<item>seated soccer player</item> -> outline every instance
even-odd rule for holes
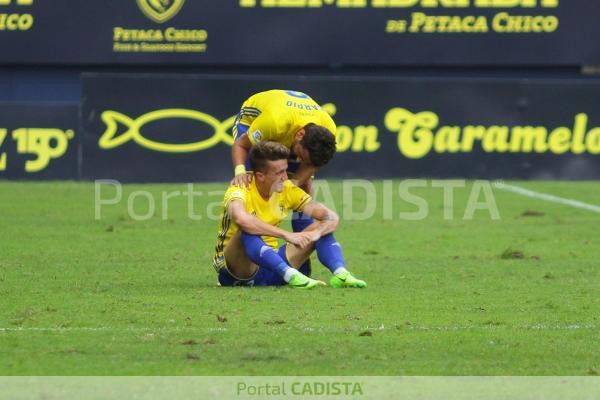
[[[223,286],[248,286],[287,285],[297,288],[312,288],[326,283],[310,278],[309,255],[316,250],[319,260],[334,274],[329,283],[334,287],[348,287],[361,288],[366,287],[366,283],[356,278],[347,270],[341,248],[333,235],[338,225],[339,217],[326,207],[312,200],[311,196],[288,180],[286,171],[289,151],[285,146],[274,142],[261,142],[254,147],[251,162],[254,175],[248,186],[244,187],[232,185],[228,188],[223,201],[213,264],[218,274],[219,283]],[[302,212],[316,221],[300,232],[290,232],[277,227],[290,211]],[[287,242],[278,248],[277,238],[283,239]]]

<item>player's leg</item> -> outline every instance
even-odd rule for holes
[[[250,260],[256,264],[262,269],[266,269],[279,276],[283,281],[288,283],[291,287],[310,288],[320,285],[324,285],[324,283],[309,278],[290,266],[277,252],[264,242],[261,236],[248,234],[243,231],[240,236],[245,252]]]
[[[225,267],[220,269],[219,274],[219,281],[222,286],[254,286],[255,280],[259,267],[248,258],[240,239],[240,234],[239,232],[232,236],[224,250],[225,263]]]
[[[309,277],[313,274],[312,273],[310,262],[310,253],[314,248],[311,247],[310,251],[304,253],[305,249],[301,249],[293,245],[287,243],[282,245],[279,249],[278,253],[291,267],[296,269],[303,274]]]
[[[294,212],[292,216],[292,230],[295,232],[302,232],[315,222],[312,218],[300,212]],[[293,159],[288,159],[288,167],[287,171],[289,179],[293,180],[296,172],[300,166],[300,164],[297,160]],[[304,190],[311,195],[312,177],[305,187],[300,187]]]
[[[304,248],[301,248],[289,243],[287,243],[280,248],[279,253],[282,257],[287,260],[290,266],[298,270],[307,276],[311,276],[310,256],[314,249],[314,245],[311,245]]]
[[[303,249],[290,243],[288,243],[280,248],[279,252],[288,262],[290,266],[297,269],[309,277],[311,273],[310,256],[315,249],[315,244],[313,243]],[[318,226],[318,222],[314,222],[306,227],[301,231],[309,231],[314,230]]]
[[[330,281],[330,286],[338,288],[350,287],[353,288],[365,288],[367,285],[365,281],[356,278],[346,269],[346,265],[341,246],[332,233],[320,237],[315,243],[317,255],[321,263],[327,267],[332,272],[333,276]]]
[[[313,247],[302,249],[288,244],[286,254],[290,264],[294,267],[300,266],[308,260],[312,251],[316,250],[317,256],[322,264],[332,272],[333,276],[330,281],[330,285],[337,288],[346,287],[359,288],[363,288],[367,286],[366,282],[356,278],[346,269],[346,265],[341,246],[332,233],[323,236],[315,242]],[[309,230],[315,229],[318,225],[318,222],[316,222],[304,229]]]
[[[296,256],[293,258],[294,262],[290,262],[286,254],[287,244],[283,244],[279,249],[277,253],[288,265],[297,270],[307,277],[311,275],[310,265],[308,262],[308,256],[301,258],[303,256]],[[254,279],[255,283],[257,286],[262,284],[272,286],[278,286],[287,284],[283,278],[265,268],[260,268]]]

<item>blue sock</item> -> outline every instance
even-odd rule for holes
[[[312,269],[310,259],[310,257],[306,259],[306,260],[297,270],[308,277],[310,277],[312,273]],[[287,244],[284,244],[279,248],[278,253],[286,263],[291,266],[288,259],[287,258],[286,252]]]
[[[327,234],[319,239],[315,244],[316,251],[320,262],[325,266],[333,273],[338,268],[345,267],[345,262],[340,244],[334,238],[333,234]]]
[[[246,252],[251,261],[258,265],[259,267],[268,269],[276,273],[282,277],[286,274],[285,273],[290,267],[279,254],[273,250],[270,246],[267,245],[259,235],[253,235],[242,232],[241,235],[241,239]]]
[[[292,222],[291,220],[293,232],[301,232],[303,231],[310,225],[314,222],[313,218],[310,217],[300,212],[294,212],[292,218]]]

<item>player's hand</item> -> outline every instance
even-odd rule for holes
[[[235,176],[231,181],[230,184],[233,185],[239,186],[244,188],[249,186],[250,182],[252,178],[252,174],[250,173],[243,173],[245,174],[240,174]]]
[[[286,236],[285,240],[288,242],[301,248],[304,248],[310,245],[313,241],[314,232],[289,232]]]

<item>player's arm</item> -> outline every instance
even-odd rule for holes
[[[234,177],[230,184],[245,187],[250,183],[251,175],[246,172],[245,163],[252,145],[246,133],[235,141],[232,146],[232,160],[234,168]]]
[[[252,144],[249,139],[247,134],[244,134],[235,141],[232,146],[232,160],[234,168],[240,165],[244,166],[250,150],[252,146]]]
[[[271,236],[281,238],[288,242],[301,247],[305,247],[312,241],[310,233],[304,232],[295,233],[286,231],[278,227],[268,224],[256,217],[248,213],[245,208],[242,200],[238,199],[232,199],[227,206],[227,210],[233,221],[239,226],[241,230],[252,235]]]
[[[319,237],[327,234],[332,233],[336,230],[339,223],[339,216],[334,212],[323,205],[317,202],[312,201],[303,207],[302,212],[316,220],[318,223],[316,228],[312,231],[318,233]],[[312,237],[313,242],[319,239],[318,238]]]

